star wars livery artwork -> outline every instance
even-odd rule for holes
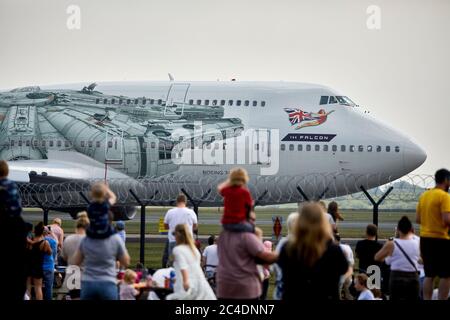
[[[208,132],[217,130],[228,137],[239,135],[244,128],[239,118],[224,118],[224,106],[179,105],[175,104],[168,106],[165,101],[145,98],[133,98],[126,96],[107,95],[95,90],[95,83],[78,90],[64,90],[50,91],[42,90],[38,87],[28,87],[16,89],[0,94],[0,159],[11,160],[32,160],[47,159],[51,151],[75,151],[102,163],[110,164],[117,170],[133,178],[140,177],[159,176],[175,171],[178,167],[172,160],[172,151],[175,145],[182,143],[195,143],[196,139],[194,127],[194,121],[201,121],[202,127],[201,136],[203,143],[209,143]],[[172,137],[172,132],[179,128],[191,133],[190,136],[181,137],[176,140]]]

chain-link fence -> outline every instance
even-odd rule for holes
[[[311,174],[296,176],[251,176],[249,187],[252,194],[258,205],[300,202],[301,201],[340,197],[346,195],[352,199],[361,199],[365,198],[361,188],[367,189],[374,199],[380,198],[392,186],[392,192],[388,195],[387,200],[410,202],[416,201],[423,191],[434,186],[434,179],[432,175],[408,175],[398,179],[382,174],[370,174],[360,175],[339,173],[321,174]],[[221,206],[222,198],[217,192],[216,187],[223,180],[223,176],[195,176],[191,175],[179,176],[174,175],[156,178],[130,179],[109,179],[108,184],[118,197],[117,205],[134,206],[144,203],[148,205],[171,205],[178,194],[183,191],[203,206]],[[84,206],[88,203],[90,186],[101,180],[75,180],[67,182],[46,184],[38,183],[19,184],[19,188],[24,207],[77,207]]]

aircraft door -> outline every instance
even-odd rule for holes
[[[190,84],[182,83],[174,83],[169,87],[167,96],[165,109],[164,111],[164,115],[168,115],[170,110],[176,111],[178,115],[181,111],[181,116],[184,110],[185,102],[188,90],[189,90]]]
[[[123,156],[124,156],[123,147],[123,131],[117,132],[106,131],[105,140],[105,164],[122,165],[124,161]]]
[[[251,151],[251,155],[252,163],[259,164],[263,164],[265,165],[270,164],[271,148],[271,131],[268,129],[255,129],[253,132]]]

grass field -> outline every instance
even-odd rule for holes
[[[211,222],[211,220],[216,220],[220,219],[221,215],[217,208],[200,208],[199,215],[199,235],[207,235],[220,233],[221,227],[218,221]],[[379,216],[379,224],[389,224],[389,227],[380,227],[379,234],[380,238],[386,238],[392,236],[395,225],[402,215],[406,215],[414,222],[415,212],[404,212],[390,211],[386,212],[380,211]],[[265,207],[259,207],[256,211],[258,221],[267,221],[266,224],[260,224],[265,236],[271,236],[272,232],[272,225],[267,223],[271,221],[273,216],[282,216],[285,222],[288,215],[294,209],[284,209]],[[158,219],[164,217],[168,208],[158,207],[147,208],[146,215],[147,222],[146,229],[146,234],[158,234]],[[368,211],[342,211],[346,222],[357,222],[367,224],[372,222],[372,212]],[[340,228],[341,237],[350,238],[359,238],[364,236],[365,227],[360,227],[356,228]],[[140,228],[140,213],[138,212],[134,219],[126,222],[126,230],[128,234],[139,234]],[[72,220],[63,219],[63,228],[70,231],[74,225]],[[40,211],[36,211],[36,218],[33,217],[33,222],[39,221],[42,217]],[[51,213],[50,219],[59,215],[56,213]],[[282,234],[286,234],[286,229],[283,224]]]

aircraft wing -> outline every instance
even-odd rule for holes
[[[50,176],[55,182],[59,182],[67,180],[80,180],[105,179],[105,165],[89,157],[74,151],[48,151],[48,159],[36,160],[25,160],[9,161],[11,179],[17,182],[32,182],[39,177],[47,177],[48,183],[51,182]],[[130,179],[130,177],[112,168],[107,168],[107,179],[124,178]]]

